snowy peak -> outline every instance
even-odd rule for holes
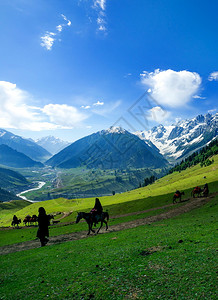
[[[60,151],[69,145],[70,145],[70,143],[62,140],[53,136],[48,136],[35,140],[36,143],[51,153],[54,154],[58,153]]]
[[[218,136],[218,113],[214,115],[208,114],[204,115],[206,116],[201,115],[189,120],[184,120],[180,121],[173,125],[169,126],[165,126],[161,125],[153,127],[151,130],[147,131],[136,132],[135,134],[147,143],[149,141],[153,143],[159,150],[162,155],[171,162],[174,163],[179,160],[185,157],[204,146],[214,138]]]
[[[111,126],[111,127],[108,128],[110,129],[100,131],[101,134],[110,134],[112,133],[123,134],[127,133],[127,131],[121,127],[120,126],[116,127],[115,126]]]

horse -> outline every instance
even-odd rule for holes
[[[29,219],[29,223],[35,223],[35,225],[38,220],[38,217],[35,215],[34,215]]]
[[[178,199],[179,199],[179,202],[181,202],[181,196],[185,194],[184,192],[176,191],[173,197],[173,204],[178,202],[175,200]]]
[[[191,197],[192,195],[194,199],[195,198],[195,194],[198,196],[196,197],[200,197],[202,192],[204,191],[198,186],[194,188],[191,193]]]
[[[21,219],[16,219],[18,220],[13,220],[11,224],[11,226],[13,226],[17,225],[17,228],[21,222]]]
[[[27,224],[27,222],[29,227],[31,217],[32,216],[28,215],[24,218],[23,222],[26,226]]]
[[[209,189],[204,189],[203,192],[202,192],[204,197],[208,197],[209,191]]]
[[[88,231],[87,235],[89,235],[91,231],[94,233],[95,233],[95,230],[92,229],[93,223],[94,221],[96,224],[95,220],[93,220],[93,214],[89,213],[81,212],[79,212],[76,219],[76,223],[80,223],[79,222],[82,218],[83,220],[84,218],[88,225]],[[106,226],[106,230],[108,229],[108,225],[107,223],[109,219],[109,215],[108,212],[102,212],[101,216],[100,214],[99,216],[99,220],[96,222],[101,222],[101,224],[97,232],[98,235],[98,233],[102,227],[104,222]]]

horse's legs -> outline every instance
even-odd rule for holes
[[[105,219],[104,222],[106,226],[106,230],[108,230],[108,228],[107,221]]]
[[[103,221],[101,221],[101,224],[97,232],[97,235],[98,233],[102,227],[103,225]]]

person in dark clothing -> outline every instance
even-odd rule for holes
[[[37,232],[37,236],[40,240],[41,244],[41,246],[45,246],[49,240],[45,237],[49,237],[49,232],[48,227],[50,224],[50,220],[43,207],[40,207],[38,211],[39,212],[38,219],[38,225],[39,227]]]
[[[93,209],[92,209],[90,213],[92,214],[94,222],[94,226],[96,226],[96,222],[97,224],[103,211],[102,205],[101,204],[99,198],[96,198],[95,201],[95,205]]]
[[[16,224],[18,220],[17,216],[15,214],[13,217],[13,222]]]
[[[206,198],[208,196],[209,192],[208,184],[206,183],[204,186],[203,190],[203,194]]]

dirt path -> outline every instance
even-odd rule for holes
[[[198,198],[193,199],[189,202],[185,203],[183,206],[177,207],[168,211],[155,216],[148,217],[119,224],[110,226],[110,223],[108,231],[106,231],[103,228],[99,234],[104,234],[110,232],[115,232],[120,231],[126,229],[135,228],[135,227],[167,219],[172,218],[200,207],[210,201],[210,199],[214,197],[217,193],[213,193],[207,198]],[[39,248],[40,246],[39,240],[28,241],[1,247],[0,252],[1,255],[30,249]],[[62,243],[68,241],[76,240],[80,239],[87,238],[87,231],[80,232],[75,232],[68,234],[58,236],[50,237],[49,240],[49,245],[52,245]],[[131,215],[139,213],[137,211],[136,213],[126,214],[127,215]],[[155,210],[159,208],[154,208],[146,211]],[[168,207],[173,205],[167,205],[164,207]],[[94,235],[90,235],[89,238],[93,236]]]

